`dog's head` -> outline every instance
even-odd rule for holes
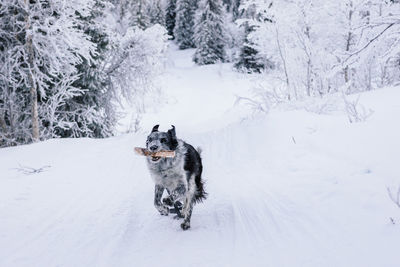
[[[166,132],[162,132],[158,131],[159,125],[155,125],[150,133],[147,138],[146,145],[147,150],[151,152],[157,152],[163,150],[167,150],[172,151],[176,149],[178,145],[178,142],[176,136],[175,128],[172,124],[172,128]],[[151,157],[150,161],[155,163],[159,161],[161,157]]]

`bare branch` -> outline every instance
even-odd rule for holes
[[[26,175],[30,175],[40,173],[46,171],[46,169],[50,168],[52,166],[48,165],[38,168],[33,168],[28,166],[24,166],[19,164],[19,168],[13,168],[16,170]]]
[[[351,58],[356,55],[357,55],[367,48],[370,45],[381,36],[389,29],[393,26],[395,25],[395,23],[391,23],[382,31],[373,38],[366,43],[363,47],[356,51],[350,54],[343,62],[344,63],[348,61]]]
[[[374,111],[370,109],[366,109],[364,106],[359,103],[360,95],[354,100],[349,100],[346,96],[344,92],[342,92],[342,99],[343,97],[345,111],[348,117],[350,123],[360,122],[364,121],[372,115]]]

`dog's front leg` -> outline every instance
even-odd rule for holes
[[[180,184],[171,192],[169,197],[170,197],[172,204],[173,202],[174,209],[173,209],[176,214],[177,214],[176,218],[183,218],[183,216],[181,212],[182,208],[182,204],[181,202],[187,190],[184,184]]]
[[[182,211],[184,218],[184,220],[182,224],[181,223],[181,228],[184,230],[186,230],[190,228],[190,223],[193,207],[193,200],[192,196],[187,196],[185,200],[185,202]]]
[[[195,190],[194,177],[187,174],[188,188],[185,193],[184,201],[182,210],[182,214],[184,218],[184,220],[182,224],[181,225],[181,229],[186,230],[190,228],[190,223],[194,202],[194,194]]]
[[[156,184],[155,187],[154,204],[157,210],[159,211],[161,215],[168,215],[169,211],[169,210],[166,206],[161,203],[161,198],[163,194],[164,188],[163,186],[159,185]]]

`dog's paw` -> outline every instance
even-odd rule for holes
[[[169,212],[169,208],[164,206],[161,206],[157,207],[158,210],[161,215],[168,216]]]
[[[168,216],[169,212],[168,210],[161,210],[159,211],[161,215],[166,216]]]
[[[164,216],[168,216],[169,212],[168,214],[168,211],[160,211],[160,214]]]
[[[172,197],[168,196],[170,197],[165,198],[162,200],[163,204],[169,206],[173,206],[173,204]]]
[[[190,228],[190,222],[185,221],[185,223],[184,221],[181,225],[181,228],[184,230],[186,230]]]
[[[183,206],[183,204],[179,201],[177,201],[173,204],[176,209],[181,210],[182,210]]]

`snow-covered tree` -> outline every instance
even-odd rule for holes
[[[176,19],[176,0],[166,0],[168,1],[167,3],[165,19],[165,23],[168,34],[169,35],[171,36],[171,39],[174,39],[174,31]]]
[[[176,5],[176,21],[174,31],[174,36],[178,44],[180,49],[192,48],[195,47],[194,38],[194,28],[195,12],[197,8],[197,0],[177,0]]]
[[[148,28],[151,24],[150,20],[151,20],[149,12],[149,1],[147,0],[136,0],[130,3],[130,11],[131,15],[129,21],[130,19],[130,25],[132,26],[136,26],[142,29],[144,29]]]
[[[125,3],[114,4],[107,19],[110,23],[109,34],[109,44],[110,48],[104,62],[104,68],[110,88],[109,93],[112,97],[112,103],[118,105],[125,103],[129,104],[131,110],[137,114],[130,114],[136,118],[141,118],[140,114],[146,111],[146,106],[154,105],[154,100],[159,99],[158,76],[164,67],[168,36],[165,28],[157,24],[144,30],[134,26],[129,26],[130,22],[125,18],[130,16],[129,12],[120,12],[125,9],[118,5],[123,5]]]
[[[131,13],[125,1],[115,1],[111,6],[107,0],[83,1],[68,1],[64,0],[46,1],[25,1],[5,0],[0,6],[0,146],[16,145],[42,139],[57,137],[103,137],[111,135],[118,117],[117,104],[127,98],[136,108],[138,113],[143,112],[147,95],[157,91],[156,78],[163,66],[166,43],[165,29],[160,26],[154,26],[141,31],[136,25],[130,26]]]
[[[148,5],[148,12],[150,19],[150,23],[151,25],[158,24],[164,26],[165,24],[166,19],[165,8],[162,0],[151,0]]]
[[[225,7],[227,12],[231,14],[232,14],[232,17],[235,21],[238,17],[239,19],[239,9],[241,0],[223,0],[223,4]]]
[[[310,0],[288,0],[276,1],[270,6],[267,0],[247,0],[242,2],[242,10],[247,12],[252,11],[255,16],[249,18],[248,13],[244,13],[245,18],[237,21],[239,25],[243,25],[243,20],[256,27],[247,35],[252,54],[250,58],[262,63],[272,62],[275,69],[270,76],[284,82],[280,88],[285,88],[282,97],[286,99],[296,99],[308,96],[320,96],[334,92],[343,91],[348,94],[367,90],[392,83],[399,80],[400,35],[398,33],[400,29],[399,16],[394,10],[400,10],[400,3],[395,1],[363,0],[352,0],[340,1],[328,0],[323,2]]]
[[[23,139],[15,142],[22,143],[32,140],[36,142],[40,138],[52,136],[53,131],[47,131],[50,124],[53,130],[58,127],[68,127],[61,121],[53,121],[45,106],[53,106],[56,111],[69,98],[84,92],[78,88],[76,88],[71,84],[78,78],[76,66],[82,62],[82,57],[90,61],[90,53],[94,51],[94,46],[78,27],[82,22],[78,17],[78,13],[83,16],[87,16],[92,5],[92,1],[68,1],[64,0],[52,1],[20,1],[4,0],[1,6],[0,23],[2,39],[6,40],[5,46],[1,49],[2,57],[2,76],[3,82],[7,87],[2,89],[9,92],[8,97],[13,96],[17,99],[24,99],[22,106],[30,106],[30,110],[26,109],[15,114],[5,112],[6,107],[0,107],[6,117],[7,133],[14,132],[14,136],[8,136],[15,140],[15,136],[22,136],[22,134],[15,133],[11,121],[18,121],[29,128],[30,134],[24,128]],[[18,116],[17,120],[9,117]],[[57,99],[52,98],[57,94]]]
[[[250,39],[250,35],[254,30],[254,26],[250,26],[248,22],[244,22],[242,26],[244,29],[244,38],[240,52],[239,57],[236,63],[235,62],[235,67],[239,70],[251,73],[252,72],[260,72],[266,67],[260,61],[259,52],[256,50],[254,42]]]
[[[385,1],[371,0],[369,1],[355,2],[357,5],[356,13],[361,19],[362,23],[358,23],[355,32],[357,35],[356,43],[348,53],[341,57],[342,64],[357,71],[353,74],[358,90],[369,90],[373,87],[387,85],[399,80],[400,40],[400,16],[398,12],[392,12],[395,10],[400,10],[400,1]]]
[[[224,23],[222,5],[220,0],[201,0],[199,6],[195,28],[195,33],[194,37],[196,46],[196,50],[193,58],[196,63],[200,65],[209,64],[213,64],[217,62],[223,62],[225,58],[225,43],[223,21]]]
[[[108,55],[105,68],[109,80],[112,85],[113,93],[117,99],[121,96],[130,101],[138,108],[138,111],[142,111],[144,108],[143,104],[144,96],[156,88],[154,81],[156,77],[162,70],[164,61],[167,44],[167,36],[165,28],[159,25],[155,25],[145,30],[135,28],[128,28],[127,32],[121,36],[114,36],[111,41],[113,48]]]
[[[243,0],[240,9],[242,13],[242,18],[238,20],[239,26],[243,28],[244,36],[238,60],[235,65],[236,68],[243,71],[252,72],[260,72],[265,69],[273,66],[266,52],[261,50],[258,44],[262,43],[260,36],[264,38],[269,36],[264,36],[265,33],[262,27],[266,25],[268,26],[272,24],[273,20],[271,12],[272,1],[260,0]]]
[[[61,137],[95,137],[97,138],[111,136],[117,119],[111,102],[110,85],[103,67],[105,58],[109,50],[109,39],[105,22],[106,15],[105,15],[107,3],[105,0],[95,0],[95,4],[91,10],[90,16],[80,18],[83,20],[83,31],[88,36],[89,40],[95,44],[95,51],[91,56],[91,60],[82,59],[82,63],[77,66],[79,77],[72,85],[84,91],[84,93],[68,99],[61,109],[63,113],[68,117],[64,120],[75,122],[69,129],[57,129],[56,134]]]

